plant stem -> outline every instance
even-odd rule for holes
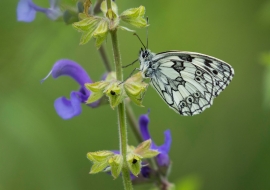
[[[127,147],[128,143],[127,132],[127,127],[126,118],[125,105],[124,101],[118,105],[118,110],[117,108],[118,114],[119,131],[120,143],[120,150],[121,154],[123,157],[123,163],[122,174],[123,182],[125,190],[131,190],[133,189],[131,181],[126,157],[127,155]],[[118,41],[117,34],[117,29],[113,30],[115,31],[111,31],[111,35],[113,50],[115,66],[115,68],[117,80],[122,81],[123,79],[122,67]],[[107,0],[107,5],[109,9],[109,5],[108,1],[112,1],[111,0]]]

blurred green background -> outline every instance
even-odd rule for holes
[[[173,166],[169,180],[177,184],[190,176],[195,176],[202,190],[259,190],[270,189],[270,137],[269,132],[270,112],[263,100],[265,67],[259,63],[261,53],[270,50],[270,1],[260,0],[241,1],[229,0],[218,1],[214,0],[164,1],[127,0],[123,1],[118,0],[119,12],[141,5],[146,6],[146,15],[150,18],[149,39],[149,47],[154,53],[169,50],[183,50],[204,53],[224,60],[233,66],[236,74],[232,82],[227,88],[214,102],[213,106],[201,114],[193,117],[179,116],[163,102],[153,88],[149,88],[144,100],[145,109],[132,105],[137,116],[145,113],[150,109],[150,130],[153,138],[157,144],[163,143],[163,130],[171,129],[173,141],[170,154]],[[77,90],[78,86],[71,78],[63,77],[56,80],[50,78],[40,85],[40,80],[49,72],[55,62],[62,58],[74,59],[87,70],[93,80],[97,81],[105,71],[93,41],[83,46],[79,46],[80,33],[60,22],[52,22],[42,14],[37,14],[36,20],[31,23],[20,23],[16,21],[16,12],[17,0],[0,2],[1,11],[0,24],[0,129],[0,190],[50,190],[122,189],[121,177],[114,181],[111,176],[105,174],[89,175],[90,163],[86,158],[86,152],[107,149],[118,149],[118,136],[116,114],[108,105],[93,109],[83,106],[83,111],[81,115],[70,120],[62,120],[54,110],[53,103],[56,98],[64,95],[68,97],[71,90]],[[131,33],[120,31],[119,36],[123,64],[128,64],[137,58],[141,44]],[[109,37],[105,46],[112,62],[111,44]],[[47,7],[48,0],[35,0],[36,4]],[[129,136],[130,144],[138,144],[130,131]],[[145,29],[137,30],[142,39],[145,39]],[[125,70],[126,78],[135,66]],[[134,189],[148,189],[150,186],[138,186]],[[70,4],[76,4],[74,0],[65,0]],[[185,190],[196,189],[191,186]]]

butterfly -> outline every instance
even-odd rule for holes
[[[234,70],[230,65],[223,61],[214,57],[198,53],[183,51],[168,51],[155,54],[146,48],[144,49],[141,48],[138,59],[140,63],[140,70],[143,78],[150,78],[152,85],[161,97],[169,106],[171,108],[178,113],[185,116],[191,116],[199,114],[212,105],[214,100],[228,85],[231,81],[234,75]]]

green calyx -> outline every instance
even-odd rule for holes
[[[125,11],[120,15],[121,20],[130,24],[138,28],[142,28],[147,26],[147,22],[145,18],[144,17],[145,11],[145,7],[143,6],[141,6],[137,8],[132,8]]]
[[[114,155],[114,153],[110,151],[99,151],[97,152],[91,152],[87,153],[87,157],[91,162],[92,160],[93,164],[90,171],[90,174],[93,174],[98,173],[102,171],[109,166],[108,160]]]
[[[93,164],[90,171],[90,174],[95,174],[101,172],[106,172],[110,171],[113,177],[116,178],[119,176],[122,170],[123,166],[123,156],[120,154],[115,154],[114,152],[105,150],[106,151],[102,151],[92,152],[87,153],[87,157]],[[143,166],[142,163],[142,159],[156,157],[159,153],[159,152],[155,150],[150,149],[151,145],[151,141],[150,139],[143,142],[136,147],[136,148],[132,146],[128,146],[128,149],[126,158],[128,167],[131,173],[135,175],[136,176],[138,176]]]
[[[116,80],[115,74],[116,73],[112,72],[111,73],[110,72],[105,80],[106,81],[100,81],[95,83],[85,84],[85,87],[92,92],[92,93],[86,102],[87,104],[92,103],[100,99],[104,95],[106,95],[109,99],[110,104],[113,109],[125,99],[125,98],[129,97],[135,104],[139,106],[143,106],[142,103],[143,97],[147,89],[148,85],[147,83],[142,82],[142,77],[140,72],[134,75],[126,81],[127,82],[121,83],[122,82]]]
[[[131,172],[136,176],[140,173],[142,166],[142,159],[151,158],[152,158],[158,155],[160,153],[156,150],[154,150],[150,149],[151,145],[151,139],[147,140],[138,145],[136,148],[131,146],[129,147],[127,157],[128,166]]]
[[[79,17],[80,21],[72,23],[72,26],[78,31],[82,33],[82,36],[80,40],[81,45],[85,44],[93,38],[97,39],[96,40],[96,48],[99,48],[106,38],[109,31],[112,31],[118,28],[126,31],[134,33],[135,31],[123,26],[119,26],[120,20],[121,20],[134,26],[138,28],[142,28],[147,26],[147,22],[144,17],[145,11],[145,7],[143,6],[136,8],[129,9],[125,11],[119,16],[118,13],[118,9],[116,3],[112,1],[111,4],[111,8],[107,8],[106,1],[103,1],[100,8],[104,15],[103,17],[91,15],[84,13],[79,13]],[[77,20],[75,13],[69,11],[65,13],[65,22],[70,23]]]

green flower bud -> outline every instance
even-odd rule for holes
[[[116,154],[108,160],[109,165],[110,163],[111,168],[111,172],[112,176],[116,179],[119,175],[121,172],[123,164],[123,159],[122,155],[118,155]]]
[[[113,12],[108,14],[112,14],[116,16],[115,18],[118,17],[118,8],[115,2],[111,1],[112,11]],[[101,8],[101,10],[104,14],[104,16],[107,16],[108,8],[107,10],[107,5],[106,1],[103,1],[101,4],[100,10]]]
[[[108,10],[107,5],[106,1],[103,1],[101,4],[101,9],[104,14],[104,15],[109,21],[109,29],[111,30],[115,30],[119,24],[118,10],[117,6],[115,2],[111,1],[111,7],[113,8],[109,9]]]
[[[63,18],[64,22],[68,25],[78,21],[78,12],[76,10],[70,9],[66,9],[68,10],[65,10],[63,14]]]
[[[143,6],[139,6],[141,7],[129,9],[125,11],[120,15],[120,19],[136,27],[141,28],[146,27],[147,25],[147,21],[143,18],[145,13],[145,7]]]

